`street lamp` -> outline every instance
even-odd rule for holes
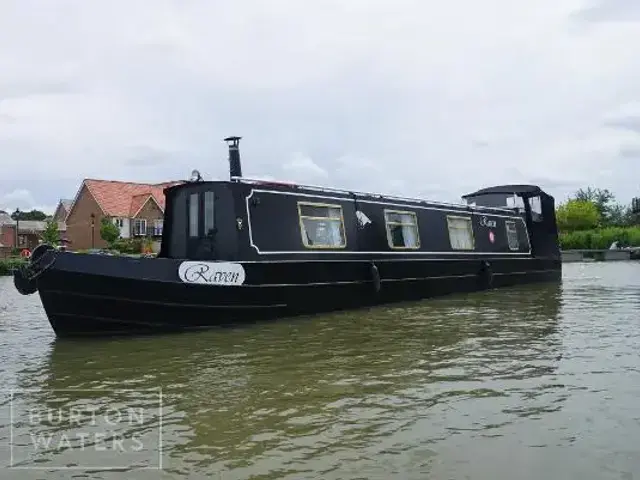
[[[93,213],[91,213],[91,239],[92,249],[95,248],[95,214]]]
[[[21,212],[20,211],[17,207],[14,213],[16,223],[15,236],[15,248],[19,248],[19,217]]]

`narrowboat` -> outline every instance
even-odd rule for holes
[[[56,336],[143,334],[204,328],[414,300],[458,292],[469,292],[531,282],[553,282],[561,280],[561,261],[553,197],[534,185],[504,185],[485,188],[463,196],[461,203],[455,204],[306,185],[243,178],[239,149],[240,137],[228,137],[230,180],[205,182],[196,170],[189,181],[164,189],[166,204],[160,252],[153,258],[67,252],[42,244],[33,253],[28,264],[14,272],[14,283],[20,294],[38,294]]]

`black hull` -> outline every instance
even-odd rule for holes
[[[136,334],[145,334],[209,328],[307,314],[312,314],[430,298],[458,292],[470,292],[535,282],[555,282],[561,279],[561,264],[559,259],[517,258],[379,259],[374,261],[379,271],[379,283],[372,274],[371,262],[358,259],[324,261],[242,262],[250,281],[240,286],[225,286],[186,284],[178,280],[176,272],[181,261],[169,259],[139,259],[59,253],[55,263],[37,279],[38,292],[52,327],[58,337]],[[484,260],[489,261],[491,276],[481,269]]]

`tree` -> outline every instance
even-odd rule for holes
[[[575,194],[574,199],[579,201],[592,202],[596,207],[599,213],[601,220],[604,225],[612,225],[621,221],[624,216],[624,207],[616,203],[614,194],[607,189],[587,187],[587,189],[579,189]]]
[[[44,221],[47,219],[47,215],[43,212],[38,210],[33,209],[27,212],[21,211],[14,211],[11,215],[11,219],[21,221],[25,220]]]
[[[584,230],[597,227],[600,221],[601,216],[596,204],[590,201],[571,199],[567,203],[560,205],[557,209],[556,216],[559,229],[566,232],[578,230]]]
[[[119,239],[120,235],[120,230],[113,222],[110,217],[104,217],[101,219],[100,234],[101,238],[107,242],[110,247]]]
[[[44,230],[41,235],[41,240],[45,243],[51,244],[51,245],[55,246],[59,245],[60,241],[60,233],[58,227],[58,223],[53,221],[47,221],[46,226]]]

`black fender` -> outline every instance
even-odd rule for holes
[[[483,260],[480,268],[479,275],[482,287],[485,288],[492,288],[493,284],[494,276],[493,269],[489,261]]]
[[[16,289],[20,294],[25,295],[29,295],[35,293],[37,290],[37,286],[35,280],[32,280],[27,277],[24,267],[20,267],[15,269],[13,273],[14,285]]]
[[[378,267],[373,262],[370,267],[370,273],[374,288],[375,293],[379,293],[381,289],[381,279]]]

